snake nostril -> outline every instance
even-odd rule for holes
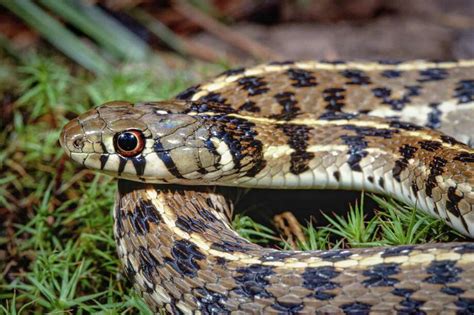
[[[84,137],[80,136],[75,139],[74,139],[72,143],[74,147],[75,148],[79,150],[83,150],[82,149],[84,146]]]

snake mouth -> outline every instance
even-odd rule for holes
[[[70,149],[72,149],[71,145],[72,141],[71,140],[73,137],[76,138],[80,137],[80,134],[74,133],[74,135],[71,131],[76,128],[72,127],[78,124],[76,120],[76,118],[65,125],[62,130],[59,138],[59,142],[61,146],[68,156],[72,156],[71,155],[73,151]]]

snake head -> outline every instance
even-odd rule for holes
[[[235,127],[229,119],[223,119],[224,115],[206,115],[196,111],[192,112],[193,104],[181,101],[140,103],[114,102],[104,104],[81,115],[69,122],[64,128],[60,137],[60,142],[63,148],[72,159],[88,168],[95,169],[110,175],[131,180],[158,183],[203,184],[215,182],[217,178],[242,171],[248,171],[252,166],[253,157],[249,156],[255,149],[242,147],[242,142],[248,134]],[[235,168],[236,157],[240,168]],[[248,138],[246,143],[251,144]]]

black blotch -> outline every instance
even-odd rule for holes
[[[338,112],[330,111],[326,111],[318,117],[319,119],[331,121],[334,120],[350,120],[358,117],[360,115],[353,113]]]
[[[252,101],[248,101],[244,103],[239,107],[239,110],[242,110],[255,113],[260,112],[261,109],[257,106],[256,107],[256,103]]]
[[[382,72],[381,71],[381,75],[386,78],[392,79],[393,78],[397,78],[401,76],[401,71],[395,70],[386,70]]]
[[[344,105],[344,101],[345,97],[344,92],[347,91],[343,88],[328,88],[324,90],[323,91],[323,97],[324,101],[328,104],[324,107],[329,111],[336,112],[341,111],[341,110]]]
[[[392,138],[394,133],[399,133],[399,131],[398,130],[390,129],[379,128],[369,127],[364,127],[348,124],[350,125],[344,125],[342,129],[355,131],[358,136],[364,136],[379,137],[387,139]]]
[[[156,268],[159,264],[159,263],[155,257],[150,253],[148,249],[142,246],[141,245],[138,249],[139,270],[141,270],[144,276],[149,282],[154,283],[154,281],[153,274]]]
[[[211,198],[207,197],[209,198],[206,198],[206,205],[209,207],[214,209],[215,207],[215,206]]]
[[[247,267],[243,267],[236,270],[237,274],[234,278],[237,285],[232,291],[239,295],[251,298],[269,298],[273,296],[265,289],[269,284],[268,277],[274,274],[272,267],[255,264]]]
[[[324,291],[332,290],[340,286],[336,283],[331,280],[336,277],[340,274],[334,267],[330,266],[326,266],[322,267],[306,267],[302,275],[303,281],[303,287],[313,291],[314,292],[310,295],[319,300],[328,300],[334,298],[336,294],[325,292]]]
[[[367,287],[392,286],[399,282],[396,278],[390,277],[397,274],[398,274],[400,270],[398,264],[392,263],[384,263],[369,268],[369,269],[364,271],[363,275],[369,278],[365,279],[362,283]]]
[[[417,125],[411,123],[399,121],[394,120],[389,123],[390,127],[395,128],[397,128],[411,131],[415,131],[423,129],[423,128]]]
[[[172,296],[171,297],[169,305],[171,309],[171,314],[176,315],[184,315],[183,311],[181,311],[178,307],[177,309],[178,300]]]
[[[292,68],[287,70],[287,74],[292,82],[292,86],[295,87],[301,88],[302,87],[309,87],[316,86],[317,84],[316,79],[313,73],[309,71],[301,69],[296,69]]]
[[[399,60],[394,60],[386,59],[384,60],[378,60],[378,63],[382,65],[397,65],[403,63],[403,61]]]
[[[370,183],[374,183],[374,177],[372,176],[368,176],[367,179]]]
[[[169,151],[164,149],[161,142],[159,138],[157,139],[156,139],[153,147],[154,151],[161,160],[165,165],[166,166],[168,171],[177,178],[183,178],[183,177],[177,168],[173,160],[170,155]]]
[[[295,94],[292,92],[280,92],[282,93],[275,94],[274,97],[277,102],[283,107],[281,113],[274,115],[270,116],[273,118],[287,120],[287,121],[295,118],[298,114],[300,109],[296,106],[297,102],[295,98]]]
[[[411,188],[415,196],[416,196],[419,189],[417,183],[416,184],[416,179],[413,179],[411,183]]]
[[[218,220],[216,217],[212,212],[205,208],[202,208],[198,210],[198,213],[203,219],[212,223],[218,221]],[[206,199],[206,203],[209,205],[208,201]],[[216,208],[213,206],[211,206],[211,208]]]
[[[267,87],[267,83],[265,82],[263,77],[251,76],[241,77],[237,82],[238,84],[244,88],[247,92],[249,96],[253,96],[262,94],[268,92],[269,88]]]
[[[474,314],[474,299],[461,297],[456,301],[454,303],[458,308],[459,306],[459,310],[456,311],[456,314],[461,315],[467,315]]]
[[[248,243],[239,242],[237,241],[233,241],[221,240],[220,242],[216,242],[211,245],[210,247],[215,250],[225,252],[246,252],[254,248],[252,246],[248,246]]]
[[[474,153],[463,152],[454,158],[454,159],[462,162],[473,163],[474,161]]]
[[[458,206],[458,204],[463,198],[463,196],[458,196],[456,193],[456,187],[450,186],[447,193],[448,199],[446,203],[446,207],[448,211],[457,217],[461,216],[460,210]]]
[[[450,136],[446,135],[441,135],[440,137],[443,142],[452,145],[465,145],[465,144],[461,142]]]
[[[346,64],[346,61],[342,60],[326,60],[324,59],[319,61],[322,63],[330,64],[334,65],[337,65]]]
[[[379,87],[372,89],[374,96],[382,100],[382,103],[390,106],[394,110],[399,111],[403,109],[405,105],[411,101],[411,97],[419,95],[420,86],[405,86],[405,91],[401,98],[395,98],[391,97],[392,91],[385,87]]]
[[[401,307],[400,306],[400,311],[396,314],[405,315],[414,314],[419,315],[423,315],[427,313],[418,309],[426,302],[418,300],[415,300],[411,298],[406,298],[399,303]]]
[[[397,296],[403,297],[407,297],[411,296],[414,292],[414,290],[412,289],[400,288],[396,288],[392,290],[391,293]]]
[[[336,262],[339,261],[344,260],[352,255],[352,253],[348,251],[344,250],[332,250],[328,251],[319,256],[321,259],[332,262]]]
[[[216,257],[216,263],[221,266],[225,266],[227,262],[227,260],[225,258],[221,257]]]
[[[378,183],[381,188],[384,188],[384,178],[382,177],[380,177]]]
[[[448,73],[445,69],[435,68],[428,68],[430,69],[420,70],[419,75],[420,73],[420,78],[416,81],[420,82],[423,82],[438,81],[446,79],[448,77]]]
[[[450,286],[446,286],[441,289],[441,293],[442,292],[449,295],[459,295],[465,292],[465,290],[461,288],[457,287]]]
[[[202,233],[209,229],[216,231],[215,230],[212,225],[209,225],[206,221],[199,218],[188,217],[181,215],[176,219],[175,223],[177,227],[188,233],[196,232],[197,233]]]
[[[448,161],[438,156],[435,156],[430,164],[430,173],[427,179],[425,184],[426,194],[427,196],[432,197],[432,189],[437,186],[437,184],[436,177],[440,175],[444,172],[444,168]]]
[[[395,165],[392,171],[394,179],[395,178],[399,183],[400,181],[400,175],[403,170],[408,166],[409,162],[409,160],[413,157],[417,150],[417,148],[406,144],[401,147],[400,147],[399,151],[402,156],[403,157],[395,161]]]
[[[421,147],[423,149],[430,152],[433,152],[439,149],[442,145],[442,143],[438,141],[424,140],[426,141],[419,141],[418,143]]]
[[[442,111],[437,107],[439,107],[439,103],[432,103],[428,106],[433,109],[428,113],[427,122],[426,126],[433,129],[437,129],[437,128],[441,127],[441,119]]]
[[[340,306],[340,307],[344,312],[347,315],[363,315],[368,314],[370,313],[371,305],[365,303],[359,302],[355,302],[351,303],[347,303]]]
[[[288,140],[288,145],[295,150],[290,156],[291,160],[290,171],[294,174],[299,174],[309,169],[308,164],[311,159],[314,158],[314,153],[306,151],[308,144],[309,134],[312,129],[313,128],[301,125],[284,124],[277,127],[277,128],[281,129],[289,139]]]
[[[121,155],[117,155],[119,156],[119,160],[118,175],[120,176],[123,172],[127,162],[128,162],[128,159],[121,156]]]
[[[422,281],[434,284],[444,284],[456,282],[460,279],[459,275],[462,271],[462,269],[456,266],[456,261],[443,260],[441,261],[434,261],[427,267],[426,272],[431,275]]]
[[[295,63],[294,61],[289,60],[286,60],[282,61],[275,61],[269,62],[269,65],[291,65]]]
[[[292,256],[292,253],[288,251],[271,251],[273,252],[266,253],[261,256],[261,260],[265,262],[268,261],[282,261],[286,259],[287,258]]]
[[[206,102],[201,100],[197,101],[191,102],[191,105],[183,112],[186,113],[192,112],[203,113],[207,112],[222,113],[235,113],[235,109],[234,109],[229,105],[225,103],[215,102]]]
[[[197,262],[204,259],[205,255],[198,249],[196,245],[187,240],[186,239],[175,241],[172,247],[171,252],[172,258],[166,257],[165,262],[171,266],[175,270],[179,273],[187,276],[192,277],[196,276],[197,272],[200,268]]]
[[[223,294],[213,291],[209,290],[204,287],[199,287],[194,289],[195,295],[194,295],[197,301],[198,305],[198,309],[204,314],[230,314],[230,311],[226,307],[226,303],[227,297]]]
[[[412,246],[408,245],[409,246],[401,246],[391,247],[384,250],[381,256],[382,258],[396,256],[404,255],[408,255],[415,247],[416,246]]]
[[[415,291],[411,289],[399,288],[394,288],[396,289],[392,290],[392,294],[399,296],[404,298],[404,300],[400,301],[399,305],[401,306],[398,314],[402,314],[406,315],[411,314],[425,314],[425,312],[419,310],[419,309],[424,303],[424,301],[415,300],[411,298],[411,296],[414,292]]]
[[[132,226],[134,231],[140,235],[144,235],[150,232],[150,223],[157,224],[162,221],[162,217],[151,202],[147,200],[140,200],[137,205],[134,211],[127,213],[128,220]]]
[[[335,171],[334,170],[333,175],[338,182],[340,179],[340,172],[339,171]]]
[[[368,142],[364,138],[364,136],[356,135],[342,135],[341,138],[344,142],[349,148],[349,158],[347,162],[352,170],[355,171],[361,172],[360,161],[369,153],[364,150],[368,147]]]
[[[461,254],[474,253],[474,243],[465,243],[467,244],[463,244],[455,248],[455,252]]]
[[[226,100],[220,93],[212,92],[204,96],[199,99],[202,103],[211,102],[219,103],[223,104],[226,103]]]
[[[381,129],[370,127],[361,127],[353,125],[346,125],[342,127],[347,130],[351,130],[356,132],[357,136],[343,136],[341,137],[346,144],[349,145],[350,149],[349,153],[351,154],[349,159],[350,163],[352,169],[360,171],[359,163],[362,158],[367,155],[367,152],[364,150],[368,145],[364,138],[367,136],[375,137],[379,137],[387,139],[392,138],[393,134],[399,132],[398,130],[388,129]]]
[[[137,272],[133,267],[132,263],[130,261],[128,257],[127,260],[124,266],[123,270],[127,279],[132,282],[134,282],[134,279]]]
[[[456,217],[460,219],[462,224],[466,231],[469,231],[469,228],[465,219],[461,214],[461,212],[459,208],[459,203],[463,198],[463,194],[462,196],[458,196],[455,192],[456,192],[456,187],[449,186],[447,194],[448,198],[446,202],[446,210],[448,211]]]
[[[207,150],[214,155],[217,155],[218,154],[217,150],[212,141],[208,139],[204,143]]]
[[[458,104],[463,104],[472,102],[474,99],[474,80],[470,79],[468,80],[461,80],[457,83],[454,96],[458,99]]]
[[[200,85],[194,85],[196,86],[192,86],[183,91],[178,94],[175,98],[179,100],[187,100],[191,99],[193,95],[199,91],[199,89]]]
[[[259,171],[265,167],[265,161],[263,158],[263,145],[261,141],[255,139],[257,135],[257,133],[254,129],[255,124],[247,120],[222,114],[223,115],[203,116],[200,117],[210,120],[211,130],[211,134],[219,139],[223,140],[230,149],[234,164],[237,171],[244,166],[240,162],[247,156],[249,156],[248,163],[252,163],[252,167],[247,171],[246,176],[255,176]]]
[[[108,154],[102,154],[99,159],[100,161],[100,165],[101,163],[100,169],[103,170],[108,160],[109,156]]]
[[[240,74],[244,72],[245,72],[245,68],[241,67],[239,68],[230,69],[225,71],[224,71],[220,74],[217,76],[230,76]]]
[[[140,154],[141,155],[136,156],[132,158],[131,159],[135,169],[137,176],[142,176],[144,173],[145,166],[146,164],[146,160],[144,156]]]
[[[297,304],[295,303],[289,303],[277,302],[271,305],[272,308],[282,313],[279,314],[289,314],[287,315],[295,314],[299,314],[297,313],[305,307],[302,303]]]
[[[346,82],[346,84],[353,85],[366,85],[371,84],[370,78],[363,71],[354,69],[350,69],[348,70],[344,70],[340,72],[341,75],[350,80]]]

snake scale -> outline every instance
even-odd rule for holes
[[[115,209],[115,236],[124,270],[151,308],[177,314],[259,314],[388,314],[474,314],[474,243],[453,243],[361,249],[318,251],[282,251],[255,245],[238,236],[228,223],[233,203],[210,186],[216,185],[259,188],[316,189],[355,189],[388,195],[444,220],[455,229],[468,236],[474,236],[474,152],[466,143],[472,143],[473,123],[460,127],[448,119],[457,112],[464,119],[474,119],[474,60],[451,62],[412,61],[408,62],[277,62],[226,71],[209,82],[191,87],[170,101],[137,103],[119,102],[107,103],[76,118],[64,127],[60,141],[69,156],[86,167],[120,178]]]

